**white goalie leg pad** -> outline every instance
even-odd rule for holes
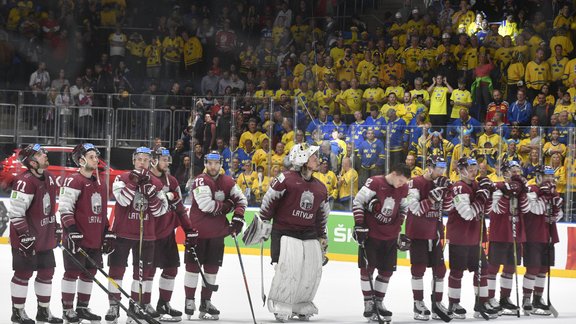
[[[295,299],[296,303],[293,308],[293,312],[297,314],[307,315],[318,314],[318,310],[313,301],[320,283],[322,275],[322,268],[323,256],[321,244],[318,240],[303,240],[304,250],[304,257],[303,268],[301,274],[301,280]]]
[[[312,302],[318,288],[321,277],[322,265],[322,254],[320,243],[316,240],[308,240],[304,241],[284,235],[281,239],[280,255],[270,290],[268,301],[268,308],[270,312],[280,314],[286,314],[290,315],[294,313],[305,315],[317,314],[318,310]]]

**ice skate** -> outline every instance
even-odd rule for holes
[[[442,318],[436,313],[438,312],[442,312],[442,313],[447,315],[450,316],[450,314],[448,310],[442,303],[443,302],[436,302],[431,306],[432,319],[437,320],[442,320]]]
[[[68,309],[63,311],[63,318],[64,324],[76,324],[80,322],[80,320],[76,312],[72,309]]]
[[[302,314],[292,313],[292,319],[295,319],[301,321],[309,321],[309,319],[314,315],[310,314]]]
[[[374,304],[372,300],[365,300],[364,303],[364,309],[363,316],[369,321],[371,321],[373,316],[375,316],[375,311]]]
[[[210,300],[201,300],[201,304],[199,308],[199,317],[200,319],[211,320],[218,320],[219,318],[220,311],[212,304]]]
[[[534,299],[532,304],[533,308],[531,314],[536,315],[547,316],[551,315],[551,312],[549,306],[543,303],[542,296],[538,296],[534,295]]]
[[[107,323],[108,324],[116,324],[118,323],[119,313],[119,308],[118,304],[111,304],[109,309],[105,316],[105,320]]]
[[[500,315],[502,315],[503,309],[498,301],[494,298],[490,298],[488,301],[488,302],[492,309],[494,309],[499,312],[497,313]]]
[[[87,304],[79,303],[78,304],[76,308],[76,314],[77,314],[80,321],[88,321],[92,324],[96,324],[101,322],[101,316],[99,316],[91,312],[91,311]]]
[[[499,303],[502,309],[502,315],[513,315],[515,316],[519,310],[518,306],[513,304],[508,296],[500,299],[500,303]]]
[[[288,321],[290,316],[289,314],[285,314],[275,313],[275,319],[279,322],[283,323]]]
[[[391,311],[387,310],[383,303],[383,299],[377,299],[376,302],[376,309],[382,320],[386,323],[390,323],[392,319],[391,320],[392,315],[393,315]],[[376,314],[374,314],[373,319],[374,321],[378,321]]]
[[[487,315],[489,319],[494,319],[498,317],[498,311],[491,307],[489,303],[489,302],[482,303],[477,301],[475,304],[474,309],[474,318],[484,318],[483,314]]]
[[[465,319],[466,317],[466,310],[458,303],[451,303],[450,301],[448,309],[448,314],[454,319]]]
[[[428,321],[430,318],[431,311],[426,307],[425,302],[421,300],[417,300],[415,301],[414,302],[414,308],[413,306],[414,318],[415,320]]]
[[[159,299],[157,305],[156,310],[160,316],[159,320],[161,321],[168,322],[177,322],[181,321],[182,317],[182,312],[179,311],[172,308],[169,302],[167,302],[161,299]]]
[[[524,297],[523,299],[522,308],[525,316],[530,316],[533,310],[533,306],[530,297]]]
[[[54,317],[51,313],[50,309],[47,307],[38,306],[38,309],[36,317],[36,322],[40,324],[41,323],[60,324],[64,321],[60,318]]]
[[[24,308],[20,308],[12,307],[12,313],[11,320],[12,324],[35,324],[34,320],[30,319],[26,313],[26,312]]]
[[[187,315],[187,319],[190,320],[192,315],[194,315],[195,309],[196,311],[195,300],[193,299],[186,299],[185,302],[185,314]]]

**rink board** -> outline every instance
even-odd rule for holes
[[[356,262],[357,260],[357,245],[352,237],[354,225],[354,220],[351,212],[332,212],[329,217],[327,222],[328,232],[328,256],[330,260]],[[558,231],[560,242],[555,245],[556,253],[555,266],[551,274],[560,277],[576,278],[576,224],[558,223]],[[260,253],[260,246],[252,247],[245,247],[240,239],[239,242],[242,253],[256,255]],[[405,252],[398,252],[398,265],[406,266],[410,264],[409,255]],[[230,237],[225,238],[226,253],[236,253],[233,239]],[[257,208],[247,208],[245,215],[246,224],[249,224],[252,220]],[[114,202],[109,202],[108,207],[108,211],[110,222],[113,222],[114,214]],[[177,240],[181,245],[184,241],[184,234],[179,227],[177,233]],[[0,239],[0,243],[6,244],[8,241],[8,228],[2,235]],[[0,204],[4,204],[8,209],[9,203],[8,198],[0,198]],[[269,242],[266,241],[264,254],[269,256]],[[445,255],[445,259],[448,260],[448,252],[446,248]],[[521,266],[519,272],[523,273],[524,269]]]

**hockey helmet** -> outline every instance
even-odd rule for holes
[[[514,167],[516,167],[521,168],[520,164],[515,160],[511,160],[503,163],[502,162],[501,168],[501,172],[503,173],[509,171]]]
[[[89,151],[95,151],[97,155],[97,156],[101,156],[99,151],[93,144],[89,143],[82,143],[84,144],[79,144],[73,149],[72,154],[72,159],[74,163],[78,166],[82,166],[80,164],[80,158],[84,157]]]
[[[554,169],[552,167],[548,166],[539,165],[535,168],[534,172],[537,174],[546,175],[555,175]]]
[[[28,168],[30,168],[30,161],[37,161],[34,157],[35,154],[39,152],[42,153],[47,154],[47,151],[39,144],[31,144],[26,147],[20,150],[18,154],[18,159],[22,164]]]
[[[308,162],[308,159],[319,150],[319,146],[312,146],[305,143],[300,143],[302,144],[297,144],[293,146],[289,153],[289,159],[290,163],[294,168],[298,169]]]
[[[223,162],[223,158],[218,151],[214,150],[204,156],[204,164],[207,164],[209,160],[210,161],[218,161],[221,165]]]
[[[478,163],[476,159],[464,156],[458,160],[457,165],[458,169],[464,169],[472,165],[478,165]]]
[[[151,153],[152,159],[153,161],[157,161],[161,158],[159,157],[167,157],[168,159],[168,163],[171,164],[172,162],[172,157],[169,150],[164,147],[160,146],[157,146]]]
[[[146,154],[150,156],[152,155],[152,151],[147,147],[142,147],[144,146],[136,148],[136,149],[132,156],[132,159],[135,160],[136,156],[139,154]]]
[[[427,158],[426,166],[427,165],[428,167],[439,168],[447,168],[447,164],[444,158],[438,155],[432,155]]]

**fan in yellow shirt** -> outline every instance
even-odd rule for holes
[[[339,99],[338,103],[341,105],[341,111],[342,115],[350,115],[357,111],[362,111],[362,99],[363,91],[358,88],[359,84],[357,79],[353,78],[350,83],[350,88],[343,92]]]
[[[367,106],[376,105],[380,106],[384,102],[385,98],[384,90],[378,86],[378,78],[373,76],[370,80],[369,87],[363,93],[362,100]]]
[[[356,170],[352,167],[352,163],[350,158],[346,157],[342,159],[342,168],[339,176],[338,177],[338,203],[342,209],[349,210],[350,205],[352,200],[356,195],[358,191],[358,174]]]
[[[460,110],[463,109],[469,110],[472,105],[472,99],[471,94],[466,88],[465,83],[463,79],[458,79],[458,89],[453,90],[451,95],[450,100],[453,106],[450,118],[453,119],[458,119],[460,116]]]

